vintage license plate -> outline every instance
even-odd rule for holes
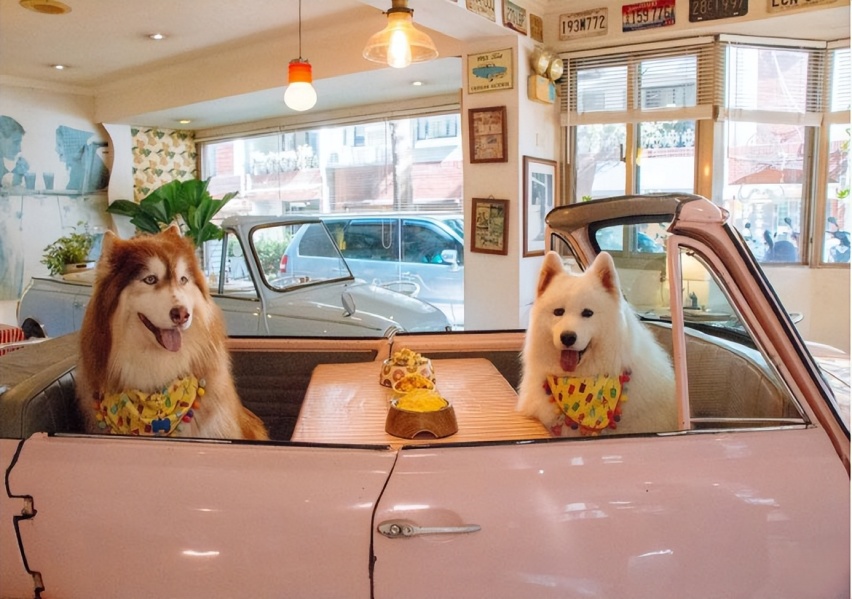
[[[781,12],[819,5],[833,4],[838,0],[768,0],[767,7],[767,11],[771,13]]]
[[[746,15],[748,12],[748,0],[689,0],[689,22],[698,22],[728,18]]]
[[[651,1],[622,6],[622,31],[627,32],[651,28],[675,25],[675,0],[655,0]]]
[[[559,20],[559,39],[563,41],[583,37],[606,34],[608,25],[607,7],[580,12],[560,15]]]

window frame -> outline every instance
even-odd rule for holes
[[[827,222],[819,216],[826,214],[826,183],[829,158],[829,142],[817,127],[839,123],[850,123],[849,108],[831,111],[832,85],[831,68],[833,51],[849,49],[849,39],[829,43],[786,39],[745,37],[723,34],[717,36],[566,53],[561,55],[567,66],[562,95],[562,135],[565,152],[564,203],[584,201],[577,193],[577,175],[574,169],[578,152],[576,133],[579,125],[626,123],[626,140],[621,159],[626,163],[625,193],[632,193],[636,187],[636,148],[639,144],[638,122],[695,119],[695,192],[721,205],[724,187],[722,162],[725,158],[724,123],[754,119],[760,122],[780,118],[781,122],[803,122],[806,126],[803,153],[802,196],[800,211],[799,260],[790,264],[818,267],[849,268],[849,263],[827,263],[823,258]],[[696,106],[665,109],[642,109],[643,99],[636,75],[627,74],[627,108],[622,110],[581,112],[577,72],[590,64],[612,65],[621,63],[630,68],[651,57],[694,52],[699,57],[706,47],[711,47],[712,68],[704,69],[705,63],[699,63],[696,86]],[[784,50],[801,50],[809,52],[810,59],[806,89],[807,100],[804,112],[771,113],[755,110],[734,109],[726,104],[725,90],[727,82],[726,67],[727,49],[737,45]]]

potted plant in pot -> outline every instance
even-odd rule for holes
[[[46,265],[51,275],[56,276],[70,272],[74,272],[91,268],[94,264],[89,258],[95,239],[83,222],[79,222],[71,234],[63,236],[44,248],[44,252],[41,263]]]
[[[108,206],[107,212],[130,217],[130,221],[140,231],[150,233],[158,233],[174,222],[178,223],[183,234],[191,238],[198,249],[206,241],[222,238],[223,233],[220,227],[210,220],[233,198],[237,196],[238,192],[227,193],[220,199],[213,199],[208,190],[209,179],[203,181],[195,179],[182,181],[176,180],[163,185],[152,192],[138,203],[127,200],[117,200]]]

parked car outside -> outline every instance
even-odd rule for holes
[[[7,477],[0,501],[0,597],[57,596],[160,596],[165,588],[185,597],[346,597],[356,599],[458,597],[761,598],[818,599],[850,596],[850,466],[848,356],[822,352],[836,361],[835,376],[846,375],[845,396],[835,394],[741,236],[727,222],[728,213],[701,197],[664,195],[592,201],[556,209],[547,217],[554,245],[576,269],[590,265],[604,240],[611,249],[624,293],[673,359],[680,422],[673,430],[627,436],[616,429],[596,437],[550,438],[545,435],[512,436],[495,428],[497,406],[514,403],[524,331],[400,335],[382,339],[231,339],[237,387],[246,405],[270,425],[274,442],[234,442],[47,434],[35,431],[75,432],[68,408],[76,340],[54,339],[0,356],[0,371],[11,389],[0,396],[0,463]],[[389,439],[384,427],[391,390],[378,385],[383,360],[403,347],[433,359],[437,388],[459,409],[458,432],[439,439]],[[636,242],[640,225],[665,223],[664,253],[642,252]],[[306,414],[319,407],[328,419],[312,421],[313,436],[306,435]],[[377,416],[375,432],[364,435],[366,413]],[[156,575],[135,577],[139,563]]]
[[[454,213],[374,213],[321,215],[327,225],[354,275],[375,284],[398,290],[428,302],[442,309],[455,327],[462,327],[464,318],[464,239],[462,215]],[[334,268],[334,260],[315,252],[310,239],[304,237],[311,232],[305,229],[296,236],[281,259],[280,270],[284,273],[306,270],[321,272],[326,268]]]
[[[221,223],[225,233],[221,241],[209,242],[206,270],[209,276],[211,293],[224,314],[229,335],[236,336],[288,335],[293,336],[382,336],[398,331],[444,331],[451,325],[439,309],[417,298],[360,280],[356,280],[321,220],[308,216],[232,216]],[[94,270],[61,278],[34,278],[23,293],[18,309],[19,324],[29,319],[41,324],[48,336],[59,336],[79,329],[91,295]],[[310,264],[301,265],[298,276],[278,272],[279,261],[291,240],[306,233],[310,237],[312,251],[326,258],[321,271],[312,269]]]

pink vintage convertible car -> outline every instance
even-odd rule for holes
[[[593,438],[550,439],[542,426],[514,411],[523,331],[408,335],[377,339],[231,339],[237,384],[246,404],[264,419],[277,441],[262,443],[82,436],[72,402],[75,337],[53,339],[0,357],[0,431],[5,483],[0,499],[0,597],[278,597],[415,598],[419,597],[784,598],[847,598],[850,593],[850,503],[848,387],[848,361],[832,355],[821,369],[739,235],[726,224],[726,213],[701,197],[668,195],[615,198],[555,209],[548,217],[553,247],[581,269],[602,249],[614,255],[627,298],[675,359],[679,423],[675,430],[643,435],[619,435],[617,429]],[[459,432],[445,437],[397,438],[384,432],[390,390],[378,384],[382,361],[400,347],[431,357],[440,392],[454,403]]]

